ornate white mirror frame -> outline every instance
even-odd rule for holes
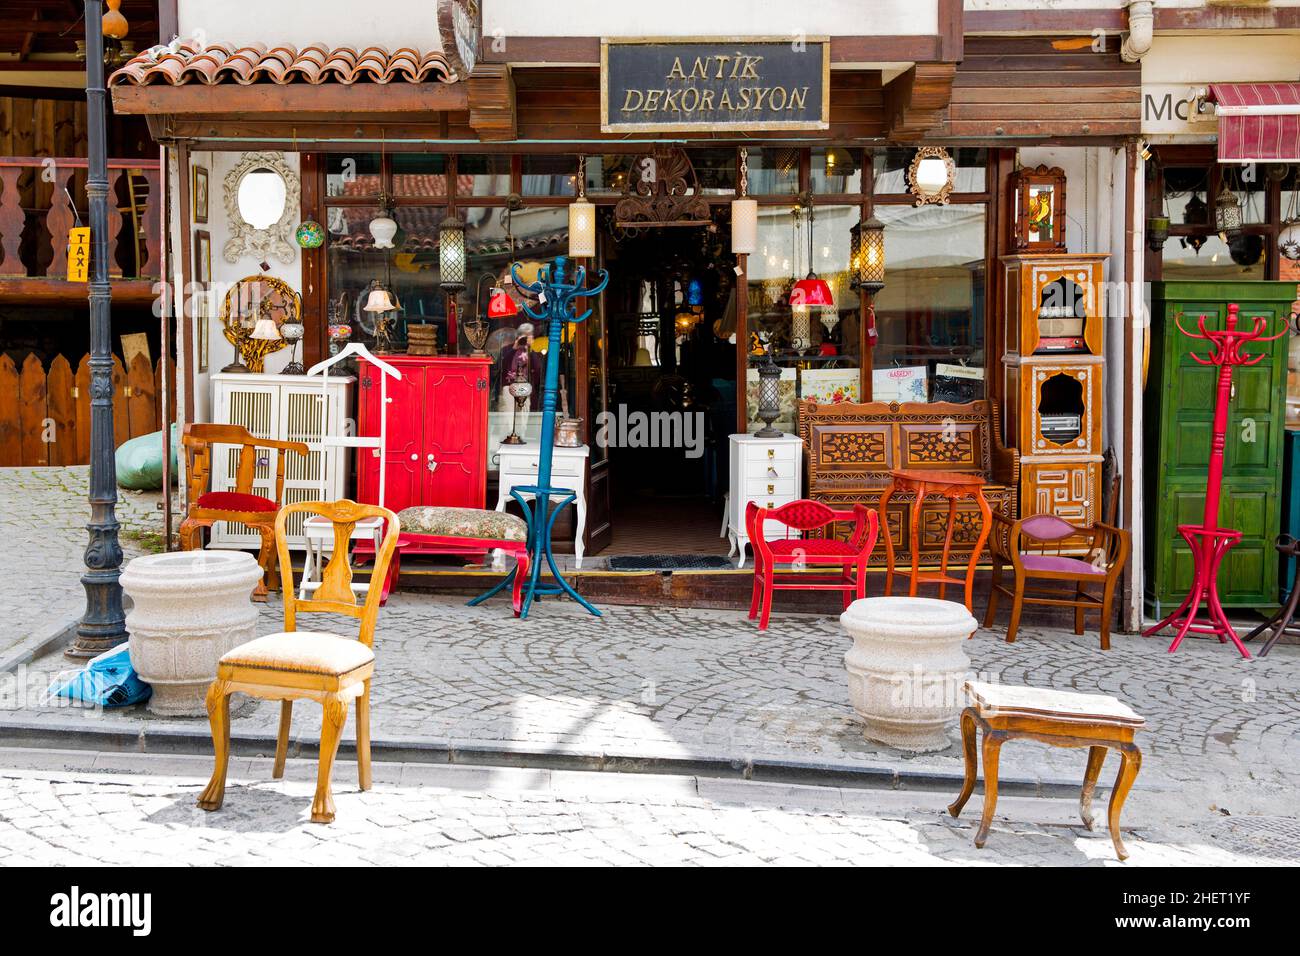
[[[223,258],[233,264],[246,255],[260,260],[272,256],[286,264],[292,264],[297,258],[297,248],[293,239],[294,227],[300,216],[300,184],[298,175],[287,163],[282,152],[250,152],[244,154],[241,160],[224,178],[224,204],[231,234],[223,249]],[[257,229],[245,221],[240,213],[238,197],[240,184],[246,175],[260,169],[267,169],[280,176],[285,186],[284,209],[279,219],[266,229]]]

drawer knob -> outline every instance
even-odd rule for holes
[[[767,489],[769,494],[775,493],[774,492],[774,485],[772,484],[768,484]]]
[[[775,449],[771,448],[767,448],[767,456],[770,458],[774,458],[775,453]]]
[[[774,504],[771,500],[767,504],[767,509],[770,509],[769,510],[774,508]]]

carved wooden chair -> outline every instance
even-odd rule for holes
[[[994,532],[989,538],[992,567],[992,585],[983,627],[993,627],[1000,593],[1013,599],[1006,641],[1014,643],[1024,603],[1075,608],[1074,633],[1083,635],[1085,612],[1101,610],[1100,643],[1103,650],[1110,649],[1109,633],[1115,590],[1130,552],[1129,532],[1101,522],[1083,528],[1052,515],[1032,515],[1014,522],[994,512]],[[1010,589],[1002,583],[1003,567],[1010,564],[1015,578]],[[1100,597],[1087,589],[1101,587]]]
[[[749,618],[754,619],[761,611],[758,630],[765,630],[768,624],[774,590],[837,590],[843,592],[843,607],[847,609],[852,600],[864,598],[867,564],[878,535],[878,515],[857,502],[851,510],[836,510],[820,502],[805,499],[794,501],[770,510],[749,501],[746,510],[746,525],[755,558],[752,596]],[[804,532],[824,528],[837,521],[852,521],[853,528],[848,539],[803,537]],[[786,526],[785,537],[768,540],[765,531],[765,521],[774,521]],[[802,569],[809,567],[838,567],[839,573],[809,574]],[[788,568],[791,572],[776,573],[780,567]]]
[[[330,823],[336,815],[329,783],[350,701],[356,700],[356,747],[360,790],[371,789],[369,696],[374,665],[373,644],[382,588],[370,586],[359,605],[347,553],[356,522],[369,517],[383,517],[386,529],[372,568],[372,583],[384,578],[401,530],[396,515],[387,508],[345,500],[330,503],[302,502],[283,507],[276,518],[274,532],[281,565],[291,577],[283,591],[285,630],[240,645],[222,656],[206,699],[215,752],[214,773],[197,806],[215,812],[223,803],[230,744],[229,696],[237,691],[264,699],[282,701],[273,774],[278,780],[284,773],[294,698],[307,698],[321,702],[323,711],[317,784],[311,808],[311,822]],[[323,516],[333,523],[334,551],[311,598],[295,596],[285,524],[290,515],[302,512]],[[298,613],[336,613],[360,620],[357,640],[327,633],[296,630]]]
[[[286,454],[291,451],[306,458],[309,448],[304,442],[257,438],[241,426],[226,424],[194,423],[186,426],[182,439],[186,455],[189,510],[177,533],[183,550],[196,550],[202,548],[202,531],[219,521],[236,522],[259,534],[261,539],[258,561],[265,574],[253,594],[254,601],[266,601],[269,586],[274,586],[277,575],[274,541],[274,525],[283,500]],[[218,444],[239,445],[235,489],[227,491],[209,491],[213,446]],[[253,488],[257,473],[259,447],[277,451],[273,498],[256,493]]]

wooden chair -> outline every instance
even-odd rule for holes
[[[992,563],[992,585],[983,627],[992,627],[995,618],[999,594],[1005,594],[1013,600],[1006,642],[1014,642],[1024,603],[1075,608],[1074,633],[1084,634],[1084,616],[1087,611],[1101,609],[1100,638],[1101,650],[1110,649],[1109,633],[1115,590],[1129,555],[1130,544],[1128,532],[1101,522],[1088,527],[1077,526],[1052,515],[1033,515],[1014,522],[994,512],[994,530],[989,540]],[[1015,575],[1012,589],[1002,584],[1003,565],[1010,564]],[[1103,589],[1100,598],[1086,588],[1099,585]],[[1047,582],[1034,586],[1032,594],[1027,587],[1031,581]]]
[[[273,777],[283,777],[294,698],[309,698],[321,702],[323,710],[317,785],[311,808],[311,822],[330,823],[336,815],[329,782],[350,701],[356,699],[356,746],[360,789],[371,789],[369,698],[374,662],[373,644],[382,588],[373,585],[365,591],[364,602],[358,605],[348,554],[352,533],[358,520],[374,516],[385,518],[386,530],[372,570],[372,582],[383,580],[400,532],[397,516],[387,509],[344,499],[333,503],[305,502],[292,504],[279,511],[274,530],[281,565],[291,576],[283,590],[285,631],[254,639],[231,650],[219,659],[217,674],[206,696],[215,752],[214,773],[197,806],[215,812],[223,802],[230,746],[229,695],[239,691],[259,698],[282,701]],[[286,518],[300,512],[324,516],[334,524],[334,548],[312,598],[295,597],[286,531]],[[320,632],[297,631],[296,618],[298,613],[337,613],[360,620],[358,640]]]
[[[746,510],[746,525],[755,558],[752,596],[749,618],[754,619],[760,612],[759,630],[767,629],[774,590],[838,590],[843,592],[843,607],[847,609],[852,600],[864,598],[867,564],[878,535],[877,514],[858,503],[850,510],[838,511],[820,502],[804,499],[794,501],[770,510],[749,501]],[[804,538],[803,532],[823,528],[837,521],[852,521],[854,526],[847,541],[828,536],[823,538]],[[765,532],[765,521],[775,521],[786,526],[786,537],[768,541]],[[809,574],[802,571],[805,566],[839,567],[840,574]],[[796,569],[796,573],[784,573],[778,578],[777,568],[784,567]],[[799,533],[791,538],[791,530]]]
[[[186,426],[182,439],[186,455],[189,510],[177,533],[183,550],[196,550],[202,548],[202,531],[219,521],[241,523],[261,536],[258,561],[265,573],[253,595],[255,601],[264,601],[277,576],[274,525],[283,500],[286,454],[291,451],[305,458],[310,450],[304,442],[257,438],[241,426],[226,424],[194,423]],[[212,447],[217,444],[240,445],[235,488],[229,491],[208,491],[212,465]],[[275,449],[277,457],[273,498],[256,493],[253,486],[257,478],[258,448]]]

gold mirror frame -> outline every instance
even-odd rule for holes
[[[948,204],[950,195],[955,187],[957,169],[955,161],[945,148],[940,146],[923,146],[918,148],[908,168],[906,177],[909,190],[916,199],[915,205],[920,206],[928,204]],[[936,193],[928,194],[923,192],[917,182],[917,176],[920,165],[926,159],[939,159],[944,162],[947,173],[947,181]]]
[[[249,275],[232,284],[224,299],[220,316],[225,337],[231,342],[241,360],[251,372],[263,372],[265,357],[288,346],[283,337],[272,340],[251,338],[252,328],[244,326],[243,294],[245,289],[256,284],[263,284],[270,287],[270,293],[260,296],[254,313],[249,316],[254,327],[258,318],[270,318],[278,328],[287,322],[301,322],[301,296],[282,279],[264,275]]]

